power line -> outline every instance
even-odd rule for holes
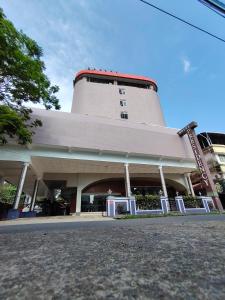
[[[224,14],[225,14],[225,4],[218,0],[198,0],[201,2],[210,6]]]
[[[213,3],[215,2],[211,3],[210,1],[204,0],[197,0],[201,3],[207,7],[211,10],[213,11],[224,18],[225,18],[225,6],[224,4],[224,8],[223,8],[219,6],[215,6],[217,5]]]
[[[147,1],[143,0],[138,0],[141,2],[145,4],[154,8],[159,11],[184,23],[187,25],[191,26],[191,27],[196,29],[206,34],[223,42],[225,42],[225,40],[224,39],[217,36],[197,26],[181,18],[176,16],[176,15],[170,13],[152,4]]]

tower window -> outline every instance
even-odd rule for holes
[[[127,101],[125,100],[120,100],[120,106],[121,106],[124,107],[122,106],[127,106]]]
[[[118,81],[118,85],[125,86],[140,88],[149,89],[149,84],[141,83],[130,82],[122,81]]]
[[[125,95],[125,89],[123,88],[119,88],[119,92],[121,95]]]
[[[91,77],[87,77],[87,81],[90,82],[96,83],[107,84],[112,84],[115,82],[112,80],[99,78]]]
[[[121,113],[121,119],[128,119],[128,113],[124,111],[122,112]]]

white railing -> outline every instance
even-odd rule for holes
[[[140,209],[136,206],[136,202],[135,197],[118,197],[108,196],[106,202],[107,212],[107,216],[112,217],[121,214],[141,215],[152,214],[165,214],[169,213],[170,209],[168,198],[161,196],[159,200],[160,202],[160,209]],[[212,207],[214,207],[213,201],[211,197],[207,197],[203,196],[197,198],[202,201],[203,207],[189,208],[184,206],[186,205],[182,196],[175,197],[177,211],[183,214],[194,213],[210,213],[210,208],[209,204],[212,204]],[[119,206],[120,206],[121,211],[118,210]]]
[[[121,213],[118,212],[118,207],[119,205],[124,207],[124,213],[130,214],[133,215],[154,214],[161,214],[168,213],[170,209],[169,208],[168,198],[166,197],[160,197],[159,202],[160,208],[158,209],[140,209],[136,206],[136,202],[135,197],[128,197],[130,198],[124,197],[118,197],[108,196],[106,201],[107,207],[107,215],[111,217],[113,217]]]
[[[113,217],[120,214],[125,213],[135,215],[136,213],[136,204],[135,197],[118,197],[108,196],[106,201],[107,213],[108,216]],[[118,210],[119,206],[120,208],[124,208],[119,212]]]
[[[185,214],[188,213],[210,213],[211,210],[210,209],[209,203],[211,203],[214,208],[213,198],[204,196],[198,197],[196,198],[201,201],[203,207],[197,207],[189,208],[185,206],[185,202],[182,196],[178,196],[174,198],[176,199],[177,206],[180,212]]]

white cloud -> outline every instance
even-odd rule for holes
[[[189,73],[190,72],[192,68],[191,67],[191,63],[189,59],[185,58],[183,58],[182,61],[184,73]]]
[[[95,6],[91,7],[90,3],[85,0],[79,0],[75,6],[73,1],[70,2],[70,12],[68,9],[68,1],[66,5],[64,0],[59,2],[59,6],[66,14],[66,18],[61,17],[57,19],[52,17],[47,20],[48,26],[46,34],[42,37],[42,41],[47,45],[44,58],[46,66],[46,72],[53,85],[57,84],[60,88],[58,96],[63,111],[70,111],[72,102],[73,86],[73,80],[77,72],[82,69],[89,67],[97,67],[99,58],[105,57],[105,49],[98,46],[102,44],[102,38],[101,34],[97,34],[94,25],[101,28],[102,23],[104,23],[104,27],[110,25],[105,24],[106,20],[104,18],[99,19],[95,9]],[[71,15],[71,8],[76,8]],[[108,54],[110,51],[106,51]]]
[[[45,1],[43,0],[33,2],[24,0],[15,1],[14,6],[9,6],[6,1],[5,7],[10,12],[10,19],[15,23],[16,27],[22,29],[27,35],[32,37],[43,49],[44,54],[43,58],[46,68],[45,72],[49,78],[52,84],[57,84],[60,88],[58,95],[62,111],[70,111],[72,102],[73,86],[73,80],[77,72],[82,69],[89,67],[93,67],[98,68],[102,64],[110,62],[111,49],[104,43],[105,37],[105,30],[110,31],[111,25],[103,15],[99,16],[98,10],[101,0],[90,1],[88,0],[58,0],[55,5],[54,0]],[[29,11],[29,14],[25,14],[24,11]],[[22,16],[18,19],[18,15]]]

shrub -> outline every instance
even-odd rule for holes
[[[203,206],[202,200],[195,197],[189,196],[183,196],[183,200],[184,200],[185,207],[190,208],[202,208]]]
[[[148,210],[161,209],[160,197],[156,195],[150,195],[148,194],[144,196],[142,195],[137,195],[135,196],[136,200],[136,204],[138,208],[144,210]]]
[[[4,183],[6,184],[0,185],[0,202],[8,204],[13,204],[14,199],[16,194],[16,187],[8,183]]]
[[[12,206],[16,195],[16,187],[13,185],[9,183],[5,183],[2,185],[0,185],[0,202],[7,205]],[[19,208],[23,208],[25,198],[25,194],[23,192],[20,199]]]

